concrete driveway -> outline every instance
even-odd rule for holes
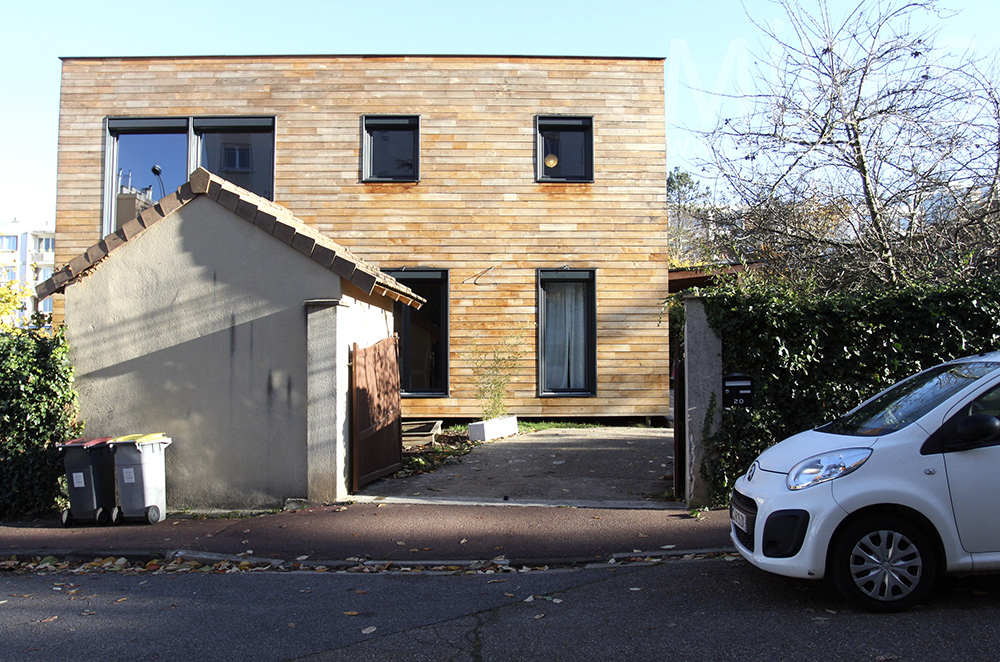
[[[673,430],[662,428],[603,427],[599,428],[554,429],[520,435],[479,445],[456,464],[446,465],[430,473],[402,478],[389,477],[369,485],[354,497],[359,501],[481,505],[531,505],[654,509],[683,508],[683,503],[665,500],[664,496],[672,487],[673,455]]]

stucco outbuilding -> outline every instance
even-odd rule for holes
[[[346,498],[348,489],[349,363],[352,345],[369,346],[392,335],[394,302],[419,308],[423,301],[408,288],[292,216],[288,210],[198,168],[186,184],[78,256],[37,288],[40,299],[56,292],[66,294],[65,322],[87,436],[114,436],[138,432],[163,432],[174,440],[167,453],[167,490],[170,507],[235,508],[279,506],[292,497],[323,503]]]

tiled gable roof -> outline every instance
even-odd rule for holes
[[[39,300],[63,291],[99,263],[115,249],[198,197],[207,196],[262,230],[281,240],[353,284],[368,294],[381,294],[418,309],[425,301],[410,289],[296,218],[285,208],[214,175],[203,168],[198,168],[184,185],[141,213],[117,230],[89,248],[36,287],[36,293]]]

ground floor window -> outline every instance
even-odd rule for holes
[[[544,269],[538,271],[538,313],[539,317],[538,378],[540,396],[574,396],[579,397],[596,395],[596,274],[594,270],[565,269]]]
[[[421,268],[384,269],[385,271],[427,301],[418,311],[410,306],[397,303],[395,311],[395,329],[400,338],[400,363],[401,389],[404,396],[419,397],[448,396],[448,270]]]

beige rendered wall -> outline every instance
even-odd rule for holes
[[[346,343],[372,344],[392,332],[391,306],[370,299],[357,290],[345,292],[340,278],[208,198],[198,198],[118,249],[86,277],[66,289],[66,323],[88,437],[162,431],[174,440],[166,455],[168,507],[269,507],[309,495],[307,328],[306,300],[341,300],[352,317],[363,320],[333,336],[331,365],[346,361]],[[347,394],[336,387],[315,394],[319,405],[328,400],[337,409],[336,419],[323,434],[342,435]],[[324,439],[327,449],[344,443],[343,439]]]

